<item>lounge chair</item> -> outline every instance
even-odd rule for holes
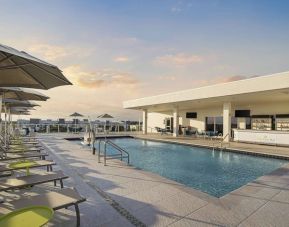
[[[60,183],[61,188],[63,188],[63,179],[67,179],[69,177],[65,175],[64,175],[62,171],[57,171],[55,172],[50,172],[43,174],[36,174],[25,176],[18,177],[14,178],[9,178],[4,180],[0,180],[0,191],[7,191],[16,189],[20,189],[25,187],[32,186],[49,182],[53,181],[55,186],[56,186],[56,181],[59,181]]]
[[[78,204],[82,202],[86,201],[86,199],[79,195],[79,193],[74,189],[70,188],[66,188],[59,191],[55,191],[42,194],[39,195],[12,201],[8,203],[9,202],[2,203],[0,206],[0,214],[4,215],[15,210],[21,209],[30,206],[47,206],[53,209],[54,211],[71,206],[75,207],[76,216],[77,220],[77,227],[81,226],[80,225],[80,214]]]
[[[33,165],[30,167],[29,168],[45,167],[46,165],[47,169],[47,172],[52,171],[52,166],[56,164],[55,162],[46,160],[38,160],[33,162],[35,162],[35,165]],[[26,169],[26,167],[22,167],[12,168],[9,167],[9,163],[4,163],[6,164],[0,165],[0,173],[3,172],[11,172],[15,170],[16,170]]]
[[[168,130],[163,128],[157,127],[155,127],[156,131],[160,133],[162,134],[160,135],[166,134],[170,131]]]
[[[40,148],[34,147],[27,147],[19,148],[21,147],[16,148],[18,147],[14,148],[8,148],[10,149],[4,148],[3,145],[0,149],[1,149],[6,153],[18,153],[31,152],[35,151],[33,152],[39,152],[45,149],[38,147]]]
[[[35,152],[26,152],[23,154],[19,153],[13,154],[9,153],[5,158],[0,159],[0,162],[7,161],[15,160],[20,159],[29,159],[38,158],[42,160],[45,160],[48,155],[47,153]]]

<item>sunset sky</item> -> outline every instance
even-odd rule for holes
[[[289,1],[205,0],[97,0],[93,1],[85,0],[0,0],[0,43],[25,51],[50,63],[57,65],[74,85],[56,88],[43,92],[52,98],[33,113],[33,117],[50,118],[54,119],[63,118],[76,111],[93,118],[103,113],[109,113],[120,119],[138,119],[141,113],[122,109],[122,101],[136,98],[216,83],[285,71],[289,71]]]

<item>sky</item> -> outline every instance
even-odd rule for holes
[[[55,88],[42,92],[51,97],[49,101],[40,103],[41,107],[32,112],[32,117],[48,119],[66,118],[75,111],[94,119],[100,114],[108,113],[122,120],[139,119],[141,115],[138,111],[122,109],[122,102],[127,100],[229,81],[281,72],[289,70],[289,1],[281,0],[262,1],[234,0],[81,0],[0,0],[1,9],[0,20],[0,43],[22,50],[57,66],[62,70],[64,74],[74,85]]]

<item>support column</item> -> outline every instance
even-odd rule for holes
[[[179,135],[179,112],[178,107],[175,107],[173,110],[173,136],[176,137]]]
[[[223,104],[223,138],[225,142],[229,142],[231,137],[231,103],[229,102]]]
[[[148,114],[147,110],[143,110],[143,134],[147,134],[147,126]]]

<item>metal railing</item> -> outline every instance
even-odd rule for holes
[[[42,123],[38,124],[22,123],[14,123],[14,127],[21,129],[25,128],[29,128],[31,133],[31,131],[35,131],[39,133],[84,133],[88,131],[89,129],[93,129],[94,130],[96,134],[113,134],[138,133],[142,132],[142,128],[137,125],[133,124],[129,125],[117,125],[112,123],[109,125],[105,126],[100,124],[94,123],[91,124],[87,123],[76,123],[78,124],[68,123],[63,124],[57,123]]]
[[[212,143],[213,151],[215,151],[215,149],[220,148],[218,149],[222,151],[224,147],[223,146],[224,141],[229,135],[229,133],[227,133],[223,138],[222,133],[220,133],[220,135],[219,133],[217,137],[215,137],[215,138],[217,141],[216,145],[214,142]],[[221,137],[221,139],[219,142],[217,139],[220,137]],[[211,141],[213,141],[213,138],[211,138]]]
[[[102,139],[99,139],[98,144],[98,161],[100,164],[102,155],[104,159],[104,164],[106,167],[106,161],[110,159],[119,159],[122,161],[124,160],[122,159],[127,159],[127,164],[129,165],[130,162],[129,153],[125,150],[106,138]],[[107,155],[107,145],[109,145],[113,148],[119,152],[119,154],[113,154]],[[101,152],[101,144],[103,141],[104,147],[103,152]]]

